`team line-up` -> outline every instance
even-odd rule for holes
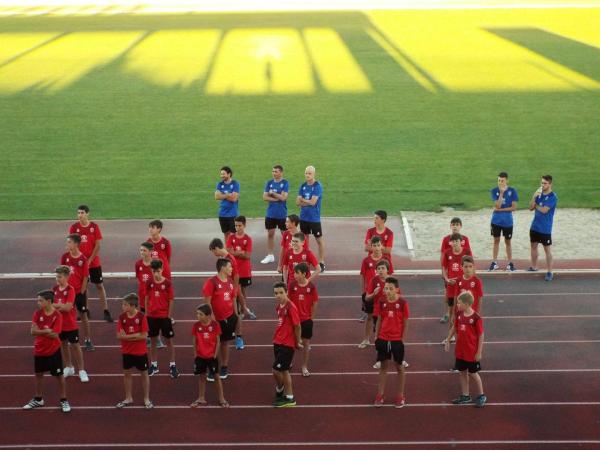
[[[300,217],[292,213],[282,219],[270,216],[287,212],[287,181],[283,184],[282,166],[273,166],[273,179],[267,182],[263,198],[269,202],[265,223],[269,238],[269,254],[260,263],[274,262],[274,231],[283,225],[278,266],[283,278],[273,286],[278,321],[273,340],[274,355],[273,372],[276,383],[274,407],[295,406],[290,369],[296,348],[302,351],[301,376],[310,377],[308,362],[318,295],[315,281],[325,269],[320,212],[322,189],[314,178],[315,170],[311,165],[306,170],[306,182],[300,188],[297,203],[300,207]],[[66,395],[66,378],[75,374],[74,359],[80,381],[89,382],[79,341],[78,312],[81,319],[85,350],[92,351],[87,294],[88,281],[96,285],[107,323],[113,321],[107,305],[99,256],[102,234],[98,225],[90,220],[88,205],[79,205],[77,222],[71,225],[66,242],[67,250],[56,269],[56,284],[52,289],[37,293],[38,309],[33,316],[35,396],[23,409],[43,407],[43,376],[47,371],[59,381],[61,410],[68,413],[71,408]],[[239,184],[235,188],[230,167],[223,167],[215,195],[220,204],[219,218],[226,243],[215,237],[208,246],[216,259],[216,275],[206,281],[203,288],[204,304],[197,308],[197,321],[190,330],[196,353],[193,372],[199,376],[199,396],[190,406],[206,405],[205,392],[207,380],[215,383],[219,404],[227,408],[222,381],[228,378],[230,341],[235,341],[236,349],[243,350],[242,318],[257,319],[246,303],[246,289],[252,284],[251,269],[252,238],[245,233],[246,218],[238,214]],[[149,377],[158,373],[157,348],[166,345],[169,351],[169,373],[172,379],[180,377],[175,361],[173,317],[174,297],[171,279],[171,243],[161,233],[164,225],[159,219],[149,223],[149,238],[140,245],[140,259],[134,263],[139,292],[122,298],[122,312],[117,321],[117,335],[123,356],[125,399],[117,404],[118,409],[132,405],[132,374],[137,370],[141,373],[145,407],[151,409]],[[387,213],[381,210],[374,213],[374,227],[367,230],[364,243],[367,254],[361,266],[364,337],[358,346],[361,350],[372,344],[374,332],[379,380],[374,406],[383,406],[388,365],[393,362],[398,374],[393,403],[397,407],[404,407],[404,342],[409,316],[408,305],[393,274],[392,260],[393,232],[386,225]],[[468,238],[460,233],[462,223],[458,217],[451,220],[451,233],[442,240],[441,263],[445,287],[444,312],[440,322],[449,324],[448,336],[443,342],[446,349],[456,340],[454,371],[460,372],[461,393],[452,403],[472,403],[481,408],[487,401],[479,374],[484,339],[482,313],[483,286],[477,276]],[[532,198],[535,221],[547,220],[550,209],[546,198],[551,194],[552,176],[544,175],[541,187]],[[498,188],[492,190],[492,199],[496,198],[494,214],[505,206],[503,196],[508,190],[506,173],[499,173]],[[313,233],[319,245],[320,262],[308,247],[308,235]],[[469,379],[474,382],[477,396],[473,402],[469,394]],[[512,236],[500,226],[507,242]],[[512,203],[503,213],[512,215]],[[516,203],[516,192],[508,196]],[[537,208],[546,200],[545,209]],[[492,217],[492,235],[496,236]],[[278,202],[280,210],[271,209]]]

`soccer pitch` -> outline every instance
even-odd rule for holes
[[[524,203],[545,172],[553,174],[561,207],[600,207],[600,162],[600,8],[512,8],[299,12],[263,12],[123,14],[9,14],[0,7],[0,137],[3,159],[0,171],[0,220],[70,218],[77,204],[89,203],[96,218],[159,217],[215,217],[217,206],[212,196],[221,165],[230,165],[241,186],[240,210],[248,216],[263,216],[265,206],[260,194],[273,164],[282,164],[294,192],[302,181],[305,165],[313,164],[324,187],[323,214],[331,217],[370,214],[373,209],[402,210],[438,210],[444,204],[466,209],[489,206],[488,192],[500,170],[508,172]]]

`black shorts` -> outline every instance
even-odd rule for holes
[[[155,337],[159,335],[159,331],[163,337],[168,338],[174,338],[174,332],[171,319],[169,318],[163,318],[147,317],[149,331],[148,332],[148,337]]]
[[[287,218],[279,219],[275,218],[265,217],[265,229],[269,230],[273,229],[278,228],[282,231],[286,231],[286,225],[285,227],[286,219]]]
[[[194,375],[200,375],[205,374],[209,370],[214,373],[218,373],[219,367],[218,360],[215,358],[206,358],[196,357],[194,361]]]
[[[250,277],[246,278],[239,278],[239,282],[240,286],[245,287],[251,286],[252,284],[252,278]]]
[[[274,344],[273,347],[274,353],[274,357],[273,370],[281,372],[289,371],[293,359],[294,353],[294,348],[278,344]]]
[[[455,368],[459,371],[463,371],[468,370],[469,373],[476,373],[481,370],[480,362],[475,362],[474,360],[473,362],[467,361],[460,359],[456,359],[455,362]]]
[[[235,225],[235,218],[233,217],[219,217],[219,225],[220,223],[221,230],[224,234],[229,233],[234,233],[236,232]]]
[[[401,365],[404,358],[404,345],[402,341],[388,341],[377,338],[375,342],[375,346],[377,353],[377,361],[384,361],[388,360],[393,359],[396,363]]]
[[[454,305],[454,297],[447,297],[446,300],[447,304],[449,307],[453,307]]]
[[[316,238],[320,238],[323,235],[322,231],[321,222],[310,222],[300,220],[300,229],[303,234],[308,235],[313,234]]]
[[[122,354],[123,368],[124,370],[128,370],[134,367],[140,371],[147,371],[149,366],[147,354],[139,355],[126,354]]]
[[[220,341],[223,342],[233,340],[235,337],[235,330],[238,319],[238,317],[234,312],[231,316],[224,320],[220,320],[219,322],[221,329]]]
[[[61,351],[59,348],[53,355],[45,356],[34,356],[34,367],[35,373],[42,373],[49,372],[53,376],[62,376],[63,372],[63,365]]]
[[[75,305],[77,310],[81,313],[88,313],[89,311],[87,305],[87,294],[85,293],[77,293],[75,297]]]
[[[94,284],[102,284],[103,282],[103,277],[102,270],[101,266],[97,266],[99,267],[89,268],[89,281]]]
[[[312,319],[309,319],[305,320],[300,323],[301,327],[301,338],[306,339],[311,339],[313,335],[313,321]]]
[[[552,239],[550,234],[545,234],[532,230],[530,230],[530,242],[533,243],[541,243],[544,247],[547,246],[551,246],[552,244]]]
[[[494,237],[498,238],[502,235],[504,236],[505,240],[510,240],[512,237],[513,231],[513,227],[503,227],[498,225],[492,224],[491,225],[491,235]]]
[[[362,306],[361,310],[366,313],[371,315],[374,311],[374,300],[366,300],[366,295],[364,292],[362,295]]]
[[[59,337],[61,341],[61,342],[68,341],[69,343],[74,344],[79,343],[79,333],[78,329],[74,329],[76,330],[64,331],[60,332]]]

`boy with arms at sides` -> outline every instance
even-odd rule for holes
[[[173,342],[174,335],[173,324],[173,320],[174,296],[171,281],[162,275],[163,264],[161,260],[152,260],[150,266],[153,274],[153,278],[147,282],[145,290],[146,299],[145,301],[149,331],[148,335],[151,341],[150,351],[151,363],[149,369],[149,377],[159,372],[156,350],[159,332],[166,341],[166,347],[168,348],[170,357],[169,370],[170,377],[174,379],[179,377],[179,372],[176,366],[175,359],[175,348]]]
[[[215,200],[220,202],[218,217],[221,229],[224,235],[224,239],[226,242],[229,235],[235,233],[235,229],[234,218],[239,215],[238,207],[240,191],[240,185],[237,181],[232,179],[233,172],[231,168],[227,166],[223,166],[220,170],[220,175],[221,181],[216,184]]]
[[[226,258],[219,258],[216,263],[217,275],[207,280],[203,287],[202,294],[205,303],[210,305],[215,318],[219,323],[221,332],[220,337],[218,354],[220,370],[219,375],[220,379],[226,379],[228,376],[229,350],[229,342],[235,338],[235,332],[238,316],[235,310],[235,299],[237,295],[237,289],[232,278],[233,268],[230,260]],[[209,366],[208,369],[207,381],[214,381],[216,375]]]
[[[367,316],[365,322],[365,332],[364,337],[358,347],[362,349],[367,347],[370,343],[373,326],[373,311],[374,305],[373,301],[367,301],[366,296],[367,291],[372,279],[376,277],[376,265],[381,260],[387,260],[389,264],[389,273],[393,274],[393,268],[389,254],[383,254],[382,239],[378,236],[372,236],[370,245],[371,251],[363,260],[361,266],[360,273],[362,280],[362,310]]]
[[[212,307],[208,304],[203,304],[197,307],[197,321],[192,327],[191,333],[193,337],[193,343],[195,359],[194,362],[194,375],[199,376],[199,393],[198,398],[189,405],[193,408],[208,405],[205,398],[206,382],[205,374],[209,371],[215,374],[218,370],[218,356],[220,344],[220,337],[221,329],[219,323],[212,318]],[[223,407],[229,407],[229,403],[225,400],[223,392],[223,387],[220,377],[214,378],[219,405]]]
[[[405,373],[403,364],[404,354],[404,344],[409,316],[408,303],[398,293],[399,288],[397,279],[390,277],[385,279],[384,291],[387,298],[380,304],[380,316],[377,322],[375,347],[377,352],[377,360],[381,362],[379,373],[378,391],[374,403],[375,408],[383,406],[387,376],[388,361],[393,360],[398,374],[396,389],[395,408],[402,408],[405,404],[404,390],[405,382]]]
[[[235,224],[236,232],[228,237],[226,248],[229,253],[235,257],[238,264],[239,276],[239,281],[241,296],[239,296],[240,304],[240,319],[247,313],[249,320],[256,320],[256,315],[247,307],[247,301],[246,288],[252,284],[252,272],[251,255],[253,248],[253,242],[251,237],[246,234],[246,217],[241,215],[235,218]],[[241,337],[241,327],[236,334]],[[241,319],[238,324],[241,326]]]
[[[512,248],[511,241],[513,233],[513,211],[517,210],[518,195],[517,191],[512,187],[508,186],[508,175],[505,171],[498,174],[497,186],[490,191],[492,201],[494,202],[494,207],[491,219],[491,234],[493,237],[493,253],[489,271],[499,270],[498,262],[497,264],[501,234],[504,236],[506,254],[508,262],[505,270],[512,272],[516,270],[512,260]]]
[[[291,242],[293,235],[300,232],[299,226],[300,220],[296,214],[292,214],[287,217],[285,222],[286,230],[282,233],[280,245],[280,253],[278,263],[277,271],[282,274],[283,270],[283,258],[284,254],[287,249],[291,249],[292,245]],[[303,249],[309,249],[309,239],[310,235],[305,235],[305,238],[303,242]]]
[[[274,254],[275,240],[275,231],[278,227],[282,233],[286,230],[287,202],[289,190],[289,182],[283,178],[283,167],[280,165],[275,165],[272,169],[273,178],[267,181],[264,188],[263,199],[268,205],[265,217],[265,227],[267,231],[267,245],[268,251],[267,256],[261,261],[261,265],[275,262]]]
[[[88,260],[79,249],[81,238],[78,234],[71,234],[67,236],[66,245],[67,252],[62,255],[60,260],[60,264],[70,267],[70,274],[67,282],[75,289],[75,306],[80,315],[84,340],[84,347],[86,351],[93,351],[94,349],[90,336],[89,310],[87,306],[87,289],[89,273],[89,269]]]
[[[96,286],[101,304],[104,311],[103,316],[104,320],[108,322],[114,322],[108,309],[106,292],[103,283],[102,269],[99,256],[100,246],[100,242],[103,237],[98,224],[89,220],[89,214],[90,208],[86,205],[79,205],[77,211],[78,221],[70,226],[69,234],[78,234],[81,238],[80,250],[85,255],[88,260],[89,266],[89,281]]]
[[[307,263],[309,267],[312,266],[314,270],[313,275],[309,271],[308,278],[309,280],[314,282],[321,271],[319,264],[314,254],[310,250],[303,247],[305,236],[302,232],[300,232],[293,235],[291,242],[292,248],[285,251],[282,259],[283,275],[283,279],[287,281],[288,286],[294,279],[294,267],[301,262]]]
[[[276,398],[274,404],[275,407],[291,407],[296,406],[296,401],[293,394],[292,381],[290,370],[295,348],[303,349],[301,334],[300,317],[296,306],[289,300],[286,284],[282,282],[276,282],[273,287],[277,305],[276,310],[278,318],[278,324],[276,328],[273,340],[274,356],[274,362],[272,368],[274,377],[276,384]]]
[[[481,316],[482,314],[483,286],[481,279],[476,276],[474,260],[472,256],[466,255],[462,257],[462,267],[463,275],[459,277],[455,285],[455,299],[464,292],[470,292],[474,299],[472,309]],[[455,300],[452,318],[455,318],[458,311],[456,302]]]
[[[138,289],[139,309],[144,315],[146,312],[146,305],[145,301],[146,297],[146,285],[153,277],[153,273],[151,267],[152,260],[161,258],[157,254],[155,259],[152,257],[154,246],[151,242],[147,241],[141,244],[139,249],[140,257],[141,258],[136,261],[134,270],[138,281]],[[157,348],[163,348],[166,346],[159,335],[157,338]],[[151,341],[148,337],[148,346],[151,346]],[[164,275],[164,269],[163,272],[164,277],[170,279],[170,273],[169,276]]]
[[[290,283],[288,292],[289,298],[298,309],[301,328],[301,337],[303,346],[302,363],[301,371],[303,377],[308,377],[310,374],[308,367],[310,344],[313,334],[313,321],[315,317],[317,307],[317,303],[319,298],[316,286],[307,279],[309,272],[309,266],[305,263],[300,263],[294,267],[294,280]]]
[[[440,320],[440,323],[447,323],[450,317],[454,303],[455,285],[457,281],[462,275],[462,257],[466,255],[471,256],[471,252],[467,248],[462,246],[463,238],[459,233],[453,233],[450,238],[451,247],[442,254],[442,275],[445,286],[445,298],[443,301],[444,314]]]
[[[132,377],[135,369],[140,373],[143,391],[144,403],[146,409],[152,409],[154,406],[149,397],[150,384],[148,370],[148,360],[146,346],[146,341],[149,329],[146,316],[138,310],[138,298],[134,292],[123,297],[121,305],[122,313],[119,317],[117,325],[117,332],[116,337],[120,341],[124,374],[124,381],[125,399],[115,406],[120,409],[133,405],[132,388]]]
[[[163,227],[163,222],[160,220],[154,220],[149,223],[149,237],[146,242],[153,244],[153,259],[157,259],[160,258],[163,262],[164,268],[168,265],[170,269],[172,250],[171,242],[161,234]]]
[[[464,254],[472,255],[472,251],[470,246],[470,242],[467,236],[460,233],[462,228],[462,223],[461,218],[455,217],[451,219],[450,225],[451,233],[445,236],[442,240],[440,254],[440,261],[443,262],[444,253],[448,250],[452,248],[451,242],[451,238],[453,234],[461,234],[461,248],[465,249],[469,252]]]
[[[385,226],[387,218],[387,211],[379,210],[374,212],[374,227],[368,229],[364,241],[364,250],[370,254],[371,252],[371,239],[376,236],[381,239],[382,247],[382,252],[387,255],[391,255],[393,244],[394,235],[392,230]]]
[[[38,309],[33,316],[31,330],[31,335],[35,337],[34,344],[35,396],[22,408],[28,410],[44,406],[43,393],[43,377],[45,372],[49,372],[57,380],[59,385],[60,405],[61,411],[65,413],[70,412],[71,408],[66,395],[66,382],[63,376],[63,367],[61,353],[61,343],[59,337],[62,326],[62,314],[55,310],[53,304],[54,295],[52,291],[47,290],[37,293],[37,299]]]
[[[472,402],[469,392],[469,379],[473,380],[477,394],[475,401],[475,407],[482,408],[488,399],[483,392],[482,382],[478,373],[481,369],[480,361],[481,361],[484,338],[483,322],[480,316],[472,309],[473,297],[470,292],[463,292],[457,298],[458,312],[454,323],[444,343],[445,351],[449,351],[449,341],[453,335],[457,335],[455,353],[456,358],[455,366],[460,372],[461,395],[452,401],[453,404],[466,404]]]
[[[85,383],[90,381],[88,375],[84,368],[84,363],[82,351],[79,342],[79,332],[76,319],[76,310],[74,306],[75,298],[75,291],[73,287],[68,284],[68,278],[70,274],[70,268],[67,266],[58,266],[55,270],[57,284],[53,287],[54,299],[54,308],[62,314],[62,328],[59,336],[61,343],[61,353],[64,364],[63,376],[66,378],[75,374],[75,370],[73,366],[71,348],[73,348],[74,357],[78,370],[78,375],[81,381]]]

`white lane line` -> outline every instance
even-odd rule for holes
[[[403,228],[404,230],[404,234],[408,250],[410,251],[412,256],[414,250],[414,246],[410,229],[410,226],[406,217],[404,213],[402,212],[401,212]]]

